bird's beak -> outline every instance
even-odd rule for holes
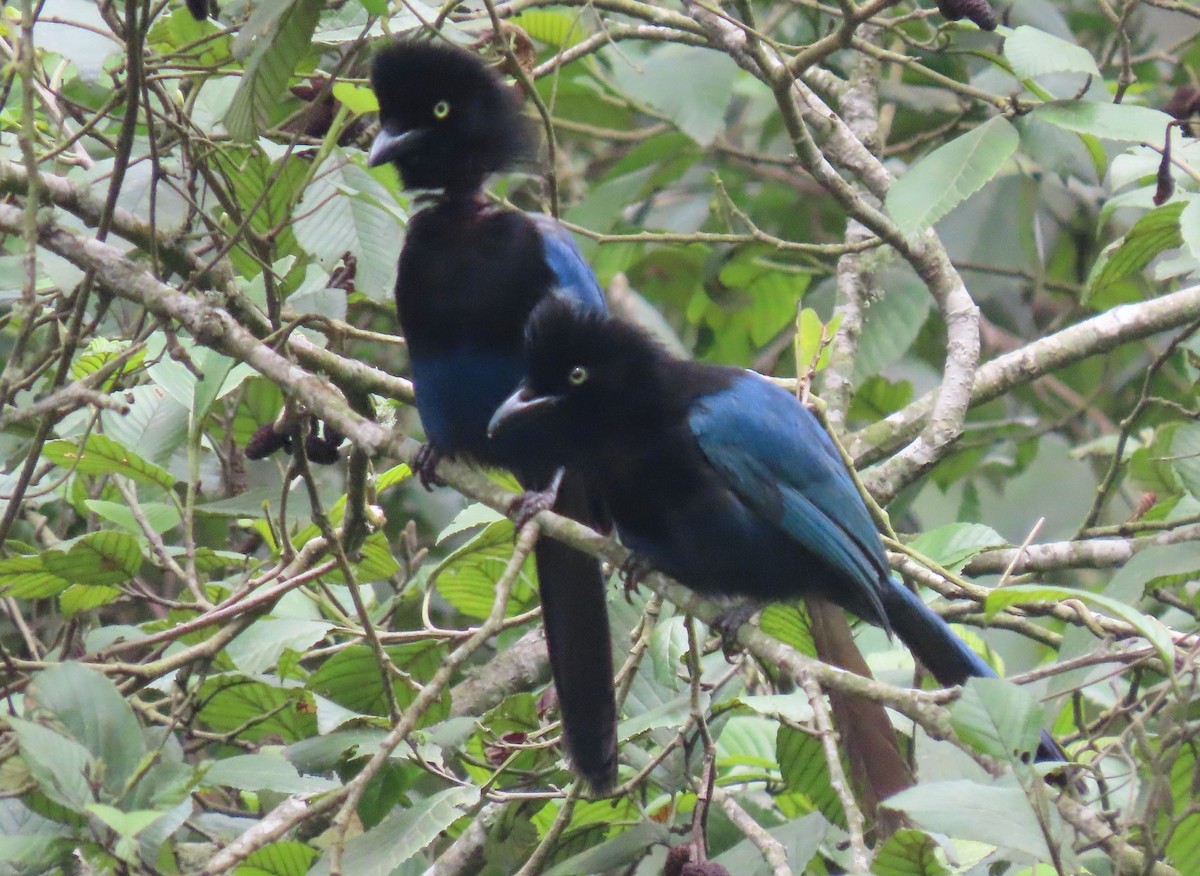
[[[487,432],[489,438],[519,422],[526,420],[547,410],[553,406],[560,400],[560,396],[552,395],[536,396],[528,387],[522,386],[505,400],[495,411],[488,425]]]
[[[415,142],[419,131],[412,130],[395,133],[384,128],[378,133],[373,142],[368,157],[368,167],[375,167],[393,161],[410,148]]]

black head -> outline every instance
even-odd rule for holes
[[[496,411],[489,425],[489,435],[518,428],[523,435],[536,433],[539,442],[553,449],[556,464],[576,462],[597,446],[607,444],[613,436],[628,433],[631,423],[646,424],[653,416],[661,367],[670,357],[658,342],[634,325],[595,311],[585,311],[564,299],[552,296],[535,308],[528,324],[526,346],[526,375],[520,386]]]
[[[478,55],[452,45],[408,40],[392,42],[378,51],[373,60],[371,79],[380,107],[381,131],[371,147],[368,163],[371,167],[390,162],[397,168],[406,187],[461,192],[479,188],[488,175],[533,156],[537,144],[531,121],[522,114],[520,96]]]

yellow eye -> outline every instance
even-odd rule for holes
[[[570,372],[568,376],[569,383],[574,386],[578,386],[584,383],[589,377],[589,373],[587,369],[582,366],[575,366]]]
[[[437,120],[445,119],[450,114],[450,102],[443,100],[434,105],[433,114]]]

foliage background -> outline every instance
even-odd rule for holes
[[[1185,0],[1017,0],[992,34],[908,2],[508,2],[430,7],[414,0],[230,2],[202,23],[175,2],[27,1],[4,9],[0,127],[2,366],[0,373],[0,639],[5,710],[0,722],[0,873],[662,873],[668,845],[688,844],[738,873],[1193,873],[1200,867],[1200,814],[1195,807],[1196,581],[1200,564],[1200,343],[1200,145],[1169,117],[1197,115],[1197,6]],[[617,311],[647,324],[684,354],[761,369],[803,393],[811,382],[895,530],[891,559],[1010,680],[969,684],[959,698],[914,690],[911,657],[871,628],[856,636],[878,683],[819,664],[803,606],[770,606],[733,665],[684,613],[710,620],[716,610],[662,579],[629,604],[615,587],[610,600],[623,701],[621,797],[589,802],[559,760],[528,550],[539,524],[513,535],[504,480],[446,464],[450,489],[427,495],[407,477],[419,430],[389,295],[410,201],[389,169],[365,169],[373,99],[363,77],[372,40],[424,30],[489,50],[532,88],[553,147],[544,167],[494,181],[496,198],[558,214],[575,228]],[[241,449],[278,414],[304,433],[314,413],[350,438],[339,466],[315,468],[302,453],[249,463]],[[1085,766],[1086,790],[1074,796],[1042,783],[1024,756],[1046,725]],[[869,765],[893,761],[860,731],[890,720],[920,781],[881,808]],[[823,691],[855,693],[889,708],[841,725],[841,758]],[[539,526],[620,562],[619,547],[546,514]]]

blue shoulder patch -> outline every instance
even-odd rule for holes
[[[864,593],[885,618],[879,598],[890,574],[877,530],[834,444],[816,419],[794,396],[760,376],[746,371],[725,388],[697,400],[688,423],[708,461],[727,478],[730,488],[758,513],[771,520],[828,563],[863,588]]]
[[[551,216],[540,214],[527,214],[533,222],[543,241],[546,262],[557,277],[557,292],[583,305],[588,309],[605,310],[606,306],[601,288],[593,272],[587,263],[569,231]]]

